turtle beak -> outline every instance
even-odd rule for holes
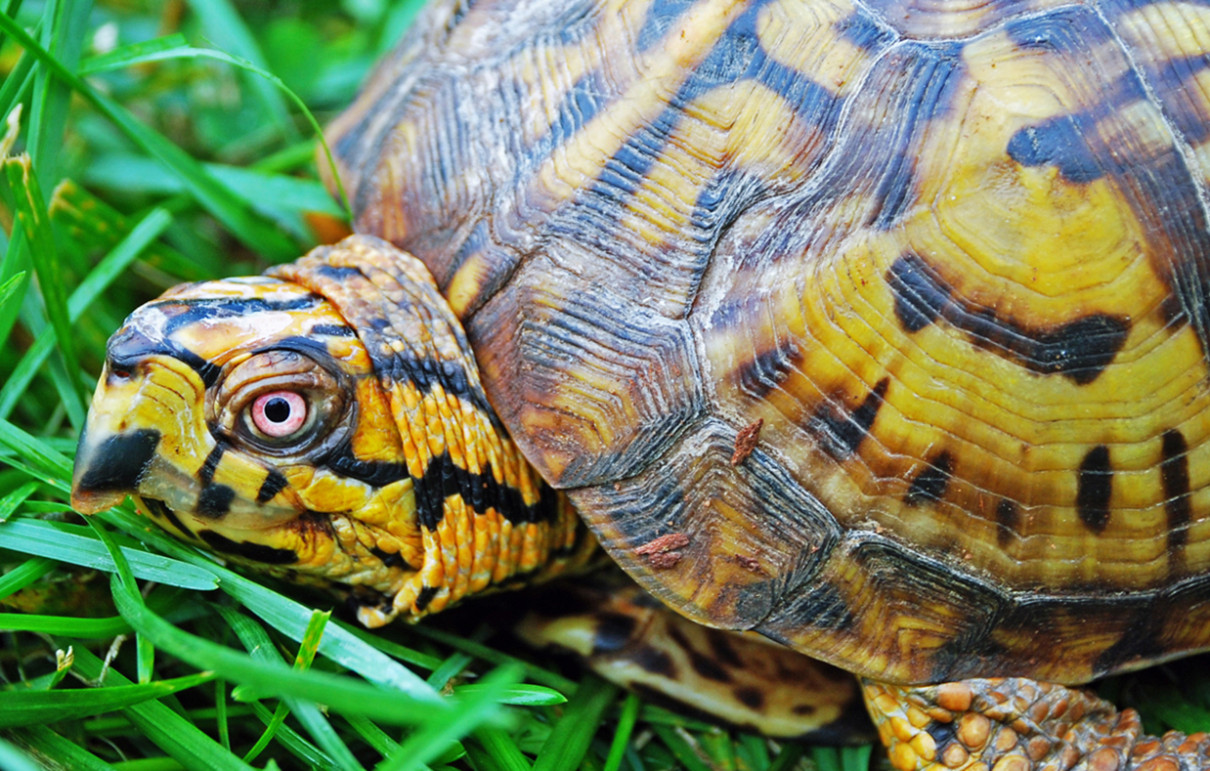
[[[178,362],[166,356],[148,356],[134,367],[116,372],[107,364],[97,386],[79,444],[74,467],[71,499],[73,508],[85,514],[93,514],[120,504],[126,496],[149,492],[148,483],[154,481],[154,487],[164,487],[165,479],[188,483],[192,475],[189,469],[177,468],[170,458],[181,456],[165,443],[165,433],[196,436],[198,427],[189,425],[188,416],[196,413],[195,403],[200,403],[202,385],[197,377]]]
[[[111,416],[93,411],[89,416],[85,430],[81,437],[75,461],[72,485],[71,502],[73,509],[84,514],[94,514],[119,505],[127,495],[136,492],[139,480],[145,473],[150,464],[160,440],[159,432],[149,429],[137,430],[124,434],[113,430]]]

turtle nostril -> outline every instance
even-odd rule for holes
[[[118,360],[113,357],[107,357],[105,364],[106,371],[105,380],[108,383],[113,384],[118,381],[129,381],[133,376],[137,367],[129,361],[122,361]]]
[[[129,378],[138,368],[139,363],[149,355],[159,352],[163,348],[137,329],[129,327],[124,327],[112,336],[107,344],[106,364],[111,374],[122,379]]]

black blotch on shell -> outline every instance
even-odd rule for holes
[[[997,536],[997,543],[1002,548],[1008,545],[1017,533],[1020,526],[1021,516],[1020,505],[1013,501],[1002,498],[996,505]]]
[[[889,387],[889,378],[885,377],[876,383],[860,404],[847,414],[835,409],[826,402],[815,410],[808,421],[807,428],[818,440],[822,448],[836,460],[842,460],[854,454],[871,430]]]
[[[937,456],[914,477],[904,498],[904,503],[910,506],[939,501],[944,497],[952,474],[952,459],[949,453],[944,451]]]
[[[765,699],[764,695],[759,689],[752,687],[738,687],[733,692],[738,701],[754,711],[761,711],[765,705]]]
[[[635,618],[626,614],[607,612],[594,615],[595,627],[592,652],[594,655],[614,653],[624,649],[631,644],[637,625]]]
[[[1077,489],[1076,504],[1079,517],[1090,530],[1099,533],[1108,525],[1110,515],[1109,505],[1112,491],[1113,470],[1108,446],[1098,445],[1086,454],[1077,472]]]
[[[671,658],[665,653],[653,647],[644,645],[631,653],[630,658],[635,664],[650,673],[671,679],[677,677],[677,669]]]
[[[1176,557],[1188,542],[1188,529],[1192,521],[1190,476],[1187,441],[1182,433],[1176,429],[1168,429],[1162,437],[1160,472],[1165,499],[1164,506],[1167,518],[1168,546],[1171,557]]]
[[[913,334],[942,319],[965,334],[974,345],[1002,356],[1034,372],[1045,375],[1059,374],[1080,385],[1092,383],[1113,360],[1121,349],[1130,331],[1130,324],[1126,319],[1106,314],[1093,313],[1055,327],[1032,329],[997,316],[994,309],[974,304],[953,296],[952,289],[924,258],[910,252],[900,255],[888,270],[885,278],[894,297],[896,317],[905,331]]]

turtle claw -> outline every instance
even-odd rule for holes
[[[1023,678],[970,679],[930,686],[893,686],[864,679],[863,688],[868,708],[884,744],[888,747],[892,766],[899,771],[941,771],[948,768],[987,771],[1063,771],[1076,768],[1100,771],[1187,771],[1210,768],[1210,734],[1185,735],[1174,731],[1157,738],[1143,733],[1138,713],[1131,709],[1120,710],[1089,691]]]

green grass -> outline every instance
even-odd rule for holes
[[[245,4],[0,0],[0,116],[14,116],[0,187],[0,594],[0,768],[258,768],[505,769],[861,769],[869,765],[870,747],[837,751],[766,740],[681,718],[571,668],[556,671],[508,648],[473,606],[416,628],[400,625],[373,635],[326,613],[328,602],[229,571],[208,556],[174,541],[123,507],[84,521],[67,510],[70,459],[108,336],[131,309],[178,281],[252,272],[301,253],[316,240],[310,222],[343,214],[314,178],[314,128],[346,105],[372,62],[389,48],[416,9],[373,1],[296,0],[269,14],[258,1]],[[1153,727],[1210,728],[1210,685],[1204,659],[1111,682],[1115,694],[1146,706]]]

